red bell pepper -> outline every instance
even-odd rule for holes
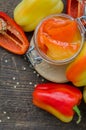
[[[84,4],[85,0],[67,0],[67,13],[73,17],[76,18],[81,16],[84,15],[84,10],[85,2]]]
[[[78,121],[76,122],[79,123],[81,119],[81,117],[80,112],[77,106],[80,104],[82,98],[82,94],[80,90],[72,85],[67,84],[63,84],[49,83],[45,83],[43,84],[38,84],[35,88],[33,92],[33,104],[40,108],[41,108],[49,112],[55,116],[59,119],[64,122],[70,122],[73,118],[75,111],[76,111],[79,117]]]
[[[0,12],[0,46],[10,51],[10,52],[14,52],[13,53],[21,55],[25,53],[27,50],[29,46],[29,43],[25,35],[25,34],[19,25],[15,24],[17,23],[5,13],[4,12]]]

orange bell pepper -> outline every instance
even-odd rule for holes
[[[67,66],[66,75],[67,79],[72,82],[75,86],[80,87],[86,86],[86,43],[85,41],[82,49],[78,56],[76,57],[74,61]]]

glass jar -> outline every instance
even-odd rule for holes
[[[82,23],[82,17],[80,18],[75,19],[68,15],[63,13],[61,14],[57,14],[51,15],[43,19],[36,28],[33,35],[31,42],[29,51],[26,54],[29,59],[34,67],[38,72],[39,73],[45,78],[51,81],[58,82],[66,82],[67,80],[65,76],[65,73],[67,65],[73,61],[77,56],[80,52],[83,46],[85,37],[85,28]],[[75,33],[69,32],[68,31],[66,35],[64,30],[67,29],[63,26],[65,26],[65,24],[64,20],[69,24],[65,27],[70,26],[69,23],[71,22],[75,22],[77,26],[77,29],[75,25],[74,25],[76,30],[78,31],[78,35],[75,34]],[[64,37],[63,41],[57,39],[51,38],[53,30],[57,30],[59,29],[60,34]],[[58,59],[54,58],[56,57],[53,58],[48,55],[49,53],[51,56],[51,51],[52,49],[52,54],[56,53],[55,55],[55,57],[57,53],[59,57],[60,55],[64,56]],[[73,38],[73,35],[75,36],[75,40],[73,39],[73,45],[70,41],[70,43],[67,43],[67,41],[64,41],[64,39],[68,39],[69,41],[71,38],[71,34]],[[53,28],[54,22],[52,26],[51,24],[52,24],[53,19],[58,21],[54,24],[58,23],[59,25],[55,25],[54,29]],[[55,73],[55,77],[56,76],[55,80],[51,77],[50,79],[50,74],[51,76],[53,72],[53,77]],[[69,52],[68,53],[68,57],[64,58],[65,53]],[[73,54],[69,56],[71,50],[75,52]],[[55,35],[58,34],[58,36],[54,38],[60,38],[59,37],[59,33],[54,32],[56,33]],[[61,78],[58,80],[59,75],[62,75],[59,77],[63,77],[62,80],[60,80]],[[58,22],[61,20],[62,23],[63,21],[62,26]],[[45,32],[50,32],[49,31],[49,29],[51,29],[50,31],[51,31],[49,35]],[[42,41],[44,40],[42,36],[42,33],[46,41]],[[51,21],[49,24],[45,24],[50,21],[48,20],[52,20]],[[55,44],[53,48],[52,40]],[[78,43],[78,47],[76,47],[76,43],[79,42],[79,44]],[[51,48],[49,48],[49,41],[50,41],[50,44]],[[41,41],[42,48],[40,45],[40,39]],[[44,66],[46,69],[45,71],[43,68]],[[63,46],[61,47],[60,47],[60,43]],[[79,35],[79,41],[78,40],[77,36],[78,37]],[[75,48],[79,48],[76,51]],[[60,51],[59,47],[60,48],[61,48],[61,53]],[[57,47],[56,43],[57,44],[58,43],[58,47]],[[46,31],[46,27],[47,27],[47,31]],[[71,25],[72,27],[73,24],[71,24]],[[40,27],[44,26],[43,27],[43,28]],[[73,29],[71,30],[75,31]],[[50,71],[52,72],[49,73],[49,72]],[[54,49],[57,48],[56,50]],[[42,71],[40,70],[43,69]],[[45,73],[43,72],[46,71]],[[57,77],[56,75],[57,72]],[[44,32],[42,32],[43,30]],[[68,37],[67,35],[68,33]],[[54,37],[54,35],[52,36]],[[48,40],[48,44],[47,42]],[[59,43],[57,42],[59,41]],[[64,32],[61,32],[62,31]],[[48,39],[49,37],[49,40]],[[49,49],[49,52],[48,50]],[[45,67],[46,66],[48,67]]]

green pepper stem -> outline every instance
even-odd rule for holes
[[[77,113],[78,117],[78,121],[77,119],[76,123],[79,124],[81,120],[81,116],[80,111],[78,107],[78,106],[75,105],[73,108],[73,110]]]

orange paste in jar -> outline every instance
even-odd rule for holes
[[[81,36],[80,31],[78,27],[77,22],[74,20],[68,19],[70,18],[66,18],[59,16],[54,16],[52,17],[47,19],[43,21],[38,30],[37,35],[37,44],[39,45],[37,45],[40,51],[41,51],[45,54],[50,58],[53,60],[64,60],[72,57],[78,50],[80,46],[81,40]]]

